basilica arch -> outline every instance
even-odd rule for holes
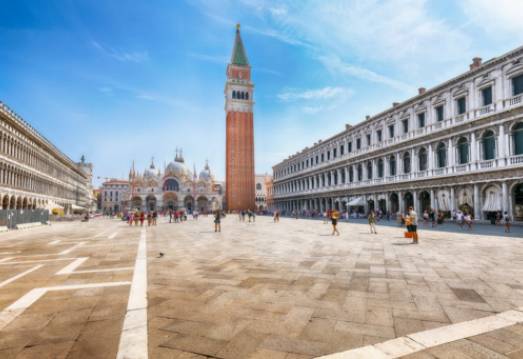
[[[199,198],[198,196],[197,202],[198,210],[202,213],[207,213],[209,210],[209,202],[206,196],[200,196]]]
[[[191,195],[187,195],[184,200],[184,205],[187,211],[191,214],[194,209],[194,203],[195,203],[194,199]]]
[[[157,200],[155,196],[151,194],[149,194],[146,198],[146,207],[148,211],[155,211],[157,206]]]
[[[177,201],[177,197],[176,193],[172,192],[168,192],[163,195],[163,203],[164,209],[169,210],[175,210],[178,208]]]
[[[137,196],[136,196],[131,199],[131,209],[134,210],[141,210],[142,206],[142,201],[141,197]]]

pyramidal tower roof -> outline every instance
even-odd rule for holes
[[[240,32],[240,24],[236,24],[236,35],[231,60],[231,64],[237,65],[240,66],[248,66],[249,64],[241,37]]]

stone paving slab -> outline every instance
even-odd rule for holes
[[[200,216],[200,220],[168,225],[162,219],[156,227],[147,228],[147,285],[148,349],[150,358],[310,358],[357,349],[366,355],[377,348],[396,357],[417,344],[399,337],[508,312],[505,318],[516,318],[519,314],[509,311],[523,307],[523,243],[520,239],[477,233],[420,231],[420,245],[413,245],[403,238],[403,229],[390,226],[378,226],[379,235],[369,235],[367,225],[356,223],[340,223],[341,237],[330,237],[330,225],[317,221],[283,219],[277,225],[268,217],[258,217],[256,224],[240,223],[236,216],[226,216],[220,233],[213,233],[212,217]],[[42,266],[0,288],[0,312],[33,289],[57,286],[87,286],[93,283],[131,282],[134,270],[112,270],[134,267],[141,230],[119,221],[100,219],[87,223],[61,224],[20,233],[12,232],[0,234],[0,284],[38,265]],[[0,331],[0,357],[116,358],[129,298],[129,285],[106,288],[79,287],[73,290],[47,292]],[[520,344],[522,328],[519,324],[443,344],[412,354],[412,358],[522,357]],[[64,269],[79,258],[88,258],[70,271]]]

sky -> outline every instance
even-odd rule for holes
[[[126,178],[133,160],[139,170],[145,169],[153,158],[159,168],[173,160],[176,148],[182,148],[187,165],[200,171],[207,159],[216,178],[223,181],[225,172],[225,133],[224,90],[226,65],[231,56],[236,23],[239,23],[255,86],[255,160],[257,173],[271,173],[273,165],[319,140],[341,132],[347,123],[354,124],[416,94],[419,87],[432,87],[466,71],[474,55],[487,60],[523,45],[523,0],[464,0],[458,1],[390,0],[386,1],[298,0],[269,1],[259,0],[155,0],[149,1],[127,0],[0,0],[0,99],[75,161],[83,155],[94,164],[96,185],[106,177]]]

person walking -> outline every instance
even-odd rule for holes
[[[147,215],[147,225],[150,227],[152,223],[152,216],[151,212],[148,212]]]
[[[463,219],[464,225],[465,223],[470,231],[472,228],[472,217],[470,213],[466,212],[463,216]]]
[[[153,225],[156,226],[157,224],[157,220],[158,214],[156,210],[154,212],[153,210],[152,219]]]
[[[280,214],[278,210],[277,209],[274,213],[273,219],[274,223],[278,223],[279,221]]]
[[[140,226],[143,227],[144,222],[145,218],[145,214],[142,210],[140,213]]]
[[[418,218],[417,214],[412,206],[410,206],[409,209],[408,213],[408,217],[410,225],[408,227],[408,231],[413,234],[412,235],[413,241],[414,244],[418,244],[418,234],[417,232]]]
[[[215,232],[221,232],[221,214],[220,210],[215,210],[214,214],[214,218]]]
[[[373,234],[377,234],[376,225],[376,215],[374,211],[375,210],[370,210],[368,217],[368,221],[370,228],[370,233]]]
[[[336,210],[332,210],[330,213],[331,219],[332,229],[333,227],[332,235],[334,236],[335,234],[339,236],[340,234],[337,228],[338,221],[339,217],[339,212]]]
[[[504,215],[504,229],[505,233],[510,233],[511,223],[511,219],[507,212],[505,210]]]

